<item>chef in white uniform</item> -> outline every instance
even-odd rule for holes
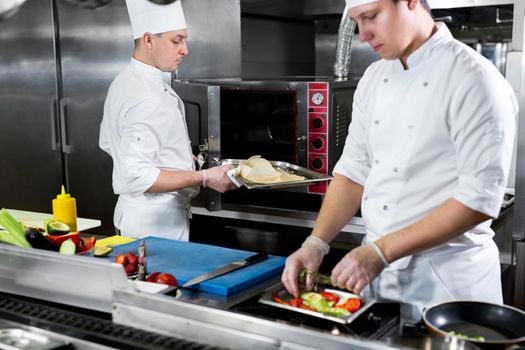
[[[288,258],[281,280],[293,295],[298,295],[296,276],[302,267],[316,272],[329,248],[329,243],[360,208],[366,229],[366,236],[362,245],[346,254],[330,273],[333,285],[359,293],[363,290],[372,296],[412,303],[420,312],[424,307],[447,300],[466,299],[502,303],[499,256],[490,226],[492,219],[498,217],[510,168],[518,109],[513,89],[490,62],[469,47],[454,39],[445,23],[435,23],[425,0],[347,0],[349,15],[357,21],[360,40],[368,43],[383,59],[369,66],[359,83],[354,96],[352,119],[342,156],[334,168],[334,174],[312,233],[297,251]]]
[[[207,186],[219,192],[224,192],[235,187],[225,173],[231,167],[222,166],[199,171],[195,169],[186,123],[183,103],[170,86],[170,72],[174,72],[188,53],[186,22],[180,0],[168,5],[158,5],[146,0],[126,0],[135,40],[135,51],[130,63],[116,78],[110,86],[104,107],[104,116],[101,124],[99,146],[113,158],[113,190],[119,196],[114,215],[114,223],[123,235],[138,238],[151,235],[180,240],[189,240],[190,200],[198,194],[200,185]]]

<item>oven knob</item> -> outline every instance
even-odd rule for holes
[[[323,166],[324,165],[322,160],[319,158],[314,158],[312,161],[312,165],[314,169],[321,169]]]
[[[312,120],[312,124],[313,128],[319,129],[320,128],[323,126],[323,120],[320,118],[315,118]]]
[[[324,141],[320,138],[315,138],[314,140],[313,138],[312,144],[313,148],[319,150],[317,149],[321,149],[323,146]]]

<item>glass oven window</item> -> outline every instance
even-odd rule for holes
[[[221,158],[245,159],[253,155],[260,155],[267,159],[297,163],[297,149],[296,134],[297,116],[296,95],[295,91],[271,91],[221,90]]]

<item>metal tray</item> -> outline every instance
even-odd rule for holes
[[[343,324],[349,324],[377,302],[375,299],[363,297],[352,293],[328,288],[324,288],[321,290],[337,294],[340,298],[347,297],[360,297],[363,303],[360,309],[348,316],[341,317],[326,315],[319,312],[313,311],[279,303],[273,300],[272,296],[274,295],[283,300],[287,300],[291,298],[291,296],[283,286],[279,286],[265,292],[258,301],[263,304],[269,305],[309,315]]]
[[[269,161],[272,166],[276,169],[282,170],[287,172],[293,174],[305,177],[305,180],[284,182],[269,184],[258,183],[247,180],[239,176],[233,175],[237,181],[248,189],[268,189],[285,188],[303,186],[331,180],[332,176],[325,175],[300,166],[286,162],[280,161]],[[238,166],[240,162],[240,159],[214,159],[215,163],[222,165],[230,164],[231,165]]]

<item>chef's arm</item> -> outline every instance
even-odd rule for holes
[[[204,179],[202,171],[174,171],[170,170],[160,169],[160,173],[156,180],[150,188],[145,192],[150,193],[159,193],[175,191],[188,187],[195,186],[199,186],[203,184]]]
[[[437,246],[455,238],[484,221],[491,219],[487,215],[474,210],[468,207],[455,199],[450,199],[430,212],[427,216],[411,225],[398,231],[391,233],[376,241],[377,246],[381,249],[388,262],[392,262],[403,257],[415,254],[424,250]]]
[[[340,231],[354,216],[360,207],[363,190],[362,186],[346,177],[338,174],[334,174],[324,199],[312,233],[312,234],[327,243],[333,240]]]

